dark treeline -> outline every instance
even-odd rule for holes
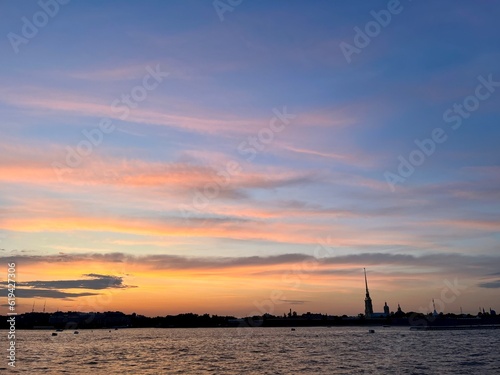
[[[136,314],[125,314],[121,312],[85,313],[69,311],[70,312],[42,313],[27,313],[16,316],[16,329],[77,329],[120,328],[137,328],[156,327],[160,328],[177,327],[189,328],[192,327],[222,327],[230,325],[230,321],[235,319],[235,317],[229,316],[221,316],[205,314],[201,315],[190,313],[180,314],[175,316],[155,317],[148,317]],[[9,328],[8,317],[2,317],[0,325],[1,329]]]
[[[404,326],[451,325],[500,324],[500,320],[498,316],[486,313],[475,316],[469,315],[443,314],[436,315],[411,312],[407,313],[395,314],[375,319],[367,319],[361,314],[356,317],[340,316],[334,316],[308,313],[300,315],[295,313],[281,316],[275,316],[268,314],[237,319],[233,316],[222,316],[205,314],[201,315],[190,313],[160,317],[148,317],[136,314],[127,314],[120,312],[86,313],[70,311],[68,312],[44,313],[37,312],[21,314],[15,317],[16,322],[15,329],[72,329],[129,328],[187,328],[232,327],[283,327],[306,326],[349,326],[372,325],[400,325]],[[3,316],[0,322],[0,329],[6,329],[10,327],[7,316]]]

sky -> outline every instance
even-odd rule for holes
[[[241,316],[309,312],[355,315],[364,311],[364,267],[367,271],[374,311],[381,311],[385,301],[394,312],[399,302],[404,311],[431,312],[433,298],[439,311],[476,313],[479,307],[500,309],[500,161],[498,120],[500,112],[500,35],[497,29],[500,7],[495,1],[297,1],[229,0],[143,1],[7,0],[0,3],[0,245],[2,293],[6,296],[7,264],[15,261],[18,311],[42,310],[119,311],[155,316],[188,312]]]

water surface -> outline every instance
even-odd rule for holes
[[[231,328],[209,329],[154,329],[82,330],[77,336],[71,331],[60,332],[55,338],[51,336],[52,331],[17,331],[17,373],[42,374],[264,374],[482,374],[500,374],[500,330],[417,332],[405,328],[389,328],[375,327],[375,334],[368,334],[368,328],[339,328],[333,327],[298,328],[294,332],[289,328]],[[3,372],[10,371],[5,358],[0,367]]]

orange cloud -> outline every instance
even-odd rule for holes
[[[294,301],[304,303],[304,311],[326,311],[332,313],[361,313],[364,286],[361,265],[368,265],[370,286],[373,298],[382,306],[384,300],[388,300],[391,305],[395,305],[397,299],[411,309],[426,303],[429,297],[422,293],[423,285],[431,292],[443,289],[442,277],[450,278],[460,272],[460,285],[473,289],[469,282],[471,276],[494,270],[499,261],[498,257],[476,257],[453,254],[438,254],[416,257],[407,255],[373,254],[348,255],[317,260],[310,256],[298,254],[287,254],[271,257],[213,258],[199,258],[164,255],[151,255],[135,256],[116,253],[108,254],[81,253],[46,256],[21,255],[12,257],[22,266],[22,280],[33,288],[54,288],[70,293],[94,293],[90,296],[58,298],[48,297],[50,309],[62,308],[89,311],[119,310],[157,315],[190,311],[227,314],[234,313],[248,314],[270,312],[279,314],[287,310]],[[91,283],[82,282],[82,288],[74,288],[72,280],[92,277],[113,280],[110,284],[100,282],[98,288],[93,288]],[[269,304],[269,296],[279,294],[278,303]],[[416,291],[408,299],[408,290]]]

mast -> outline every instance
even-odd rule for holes
[[[433,315],[436,316],[439,314],[437,313],[434,299],[432,299],[433,306],[434,312],[433,310]]]

